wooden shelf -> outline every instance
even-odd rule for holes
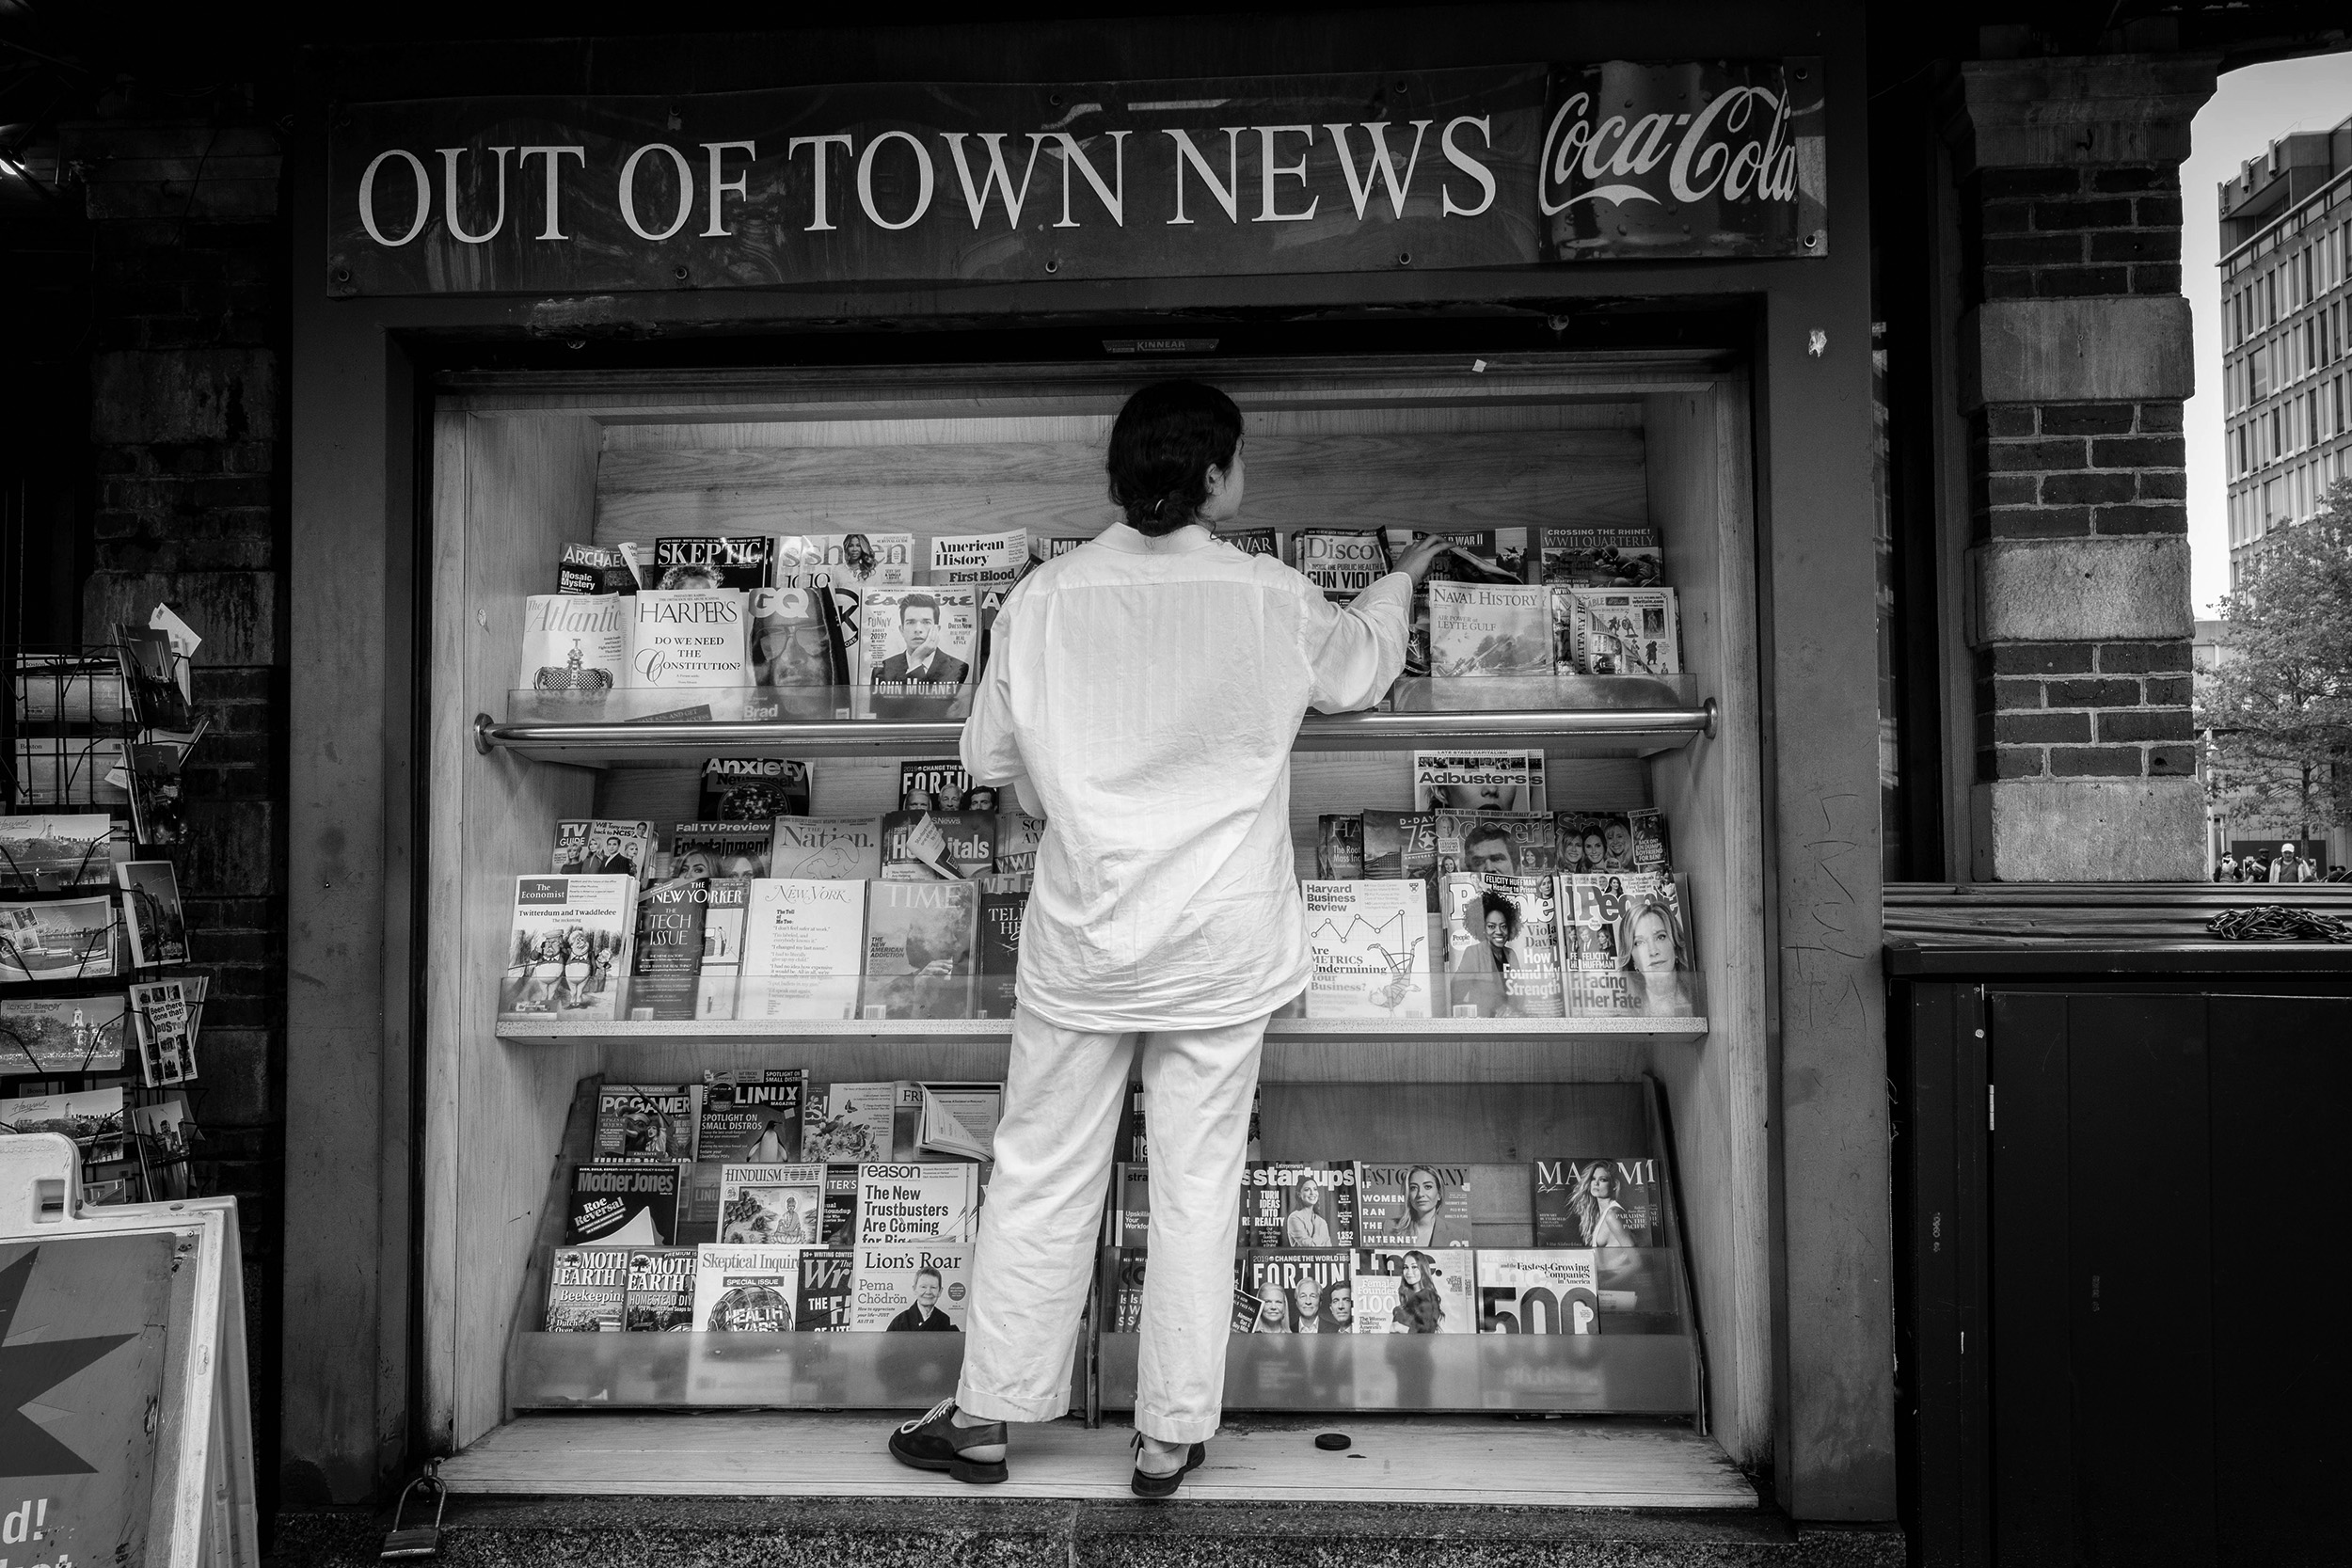
[[[1489,1418],[1348,1415],[1344,1424],[1356,1445],[1346,1455],[1323,1452],[1311,1441],[1332,1418],[1234,1420],[1210,1445],[1207,1464],[1185,1481],[1183,1497],[1195,1502],[1433,1503],[1472,1506],[1756,1511],[1757,1494],[1714,1441],[1679,1425],[1496,1422]],[[444,1463],[438,1473],[453,1493],[940,1498],[970,1489],[892,1463],[882,1447],[895,1416],[854,1414],[610,1413],[591,1419],[534,1414],[506,1423]],[[992,1498],[1095,1497],[1128,1502],[1129,1427],[1109,1422],[1094,1430],[1068,1419],[1022,1426],[1014,1440],[1010,1481],[988,1491]]]
[[[476,747],[485,754],[501,750],[531,760],[593,767],[689,765],[713,753],[818,756],[950,754],[957,750],[962,725],[959,721],[699,721],[683,722],[498,721],[484,713],[475,720]],[[1431,745],[1540,745],[1556,755],[1600,757],[1645,757],[1679,749],[1717,731],[1718,705],[1710,698],[1692,705],[1308,714],[1293,749],[1301,752],[1398,751]]]
[[[775,1020],[587,1022],[502,1021],[495,1028],[499,1038],[522,1041],[614,1042],[653,1040],[747,1042],[829,1039],[907,1041],[1009,1039],[1011,1023],[1007,1019],[926,1021]],[[1303,1040],[1552,1038],[1566,1042],[1596,1037],[1704,1037],[1709,1030],[1707,1018],[1608,1018],[1565,1019],[1275,1019],[1268,1025],[1267,1038]]]

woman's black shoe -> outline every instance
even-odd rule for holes
[[[1141,1470],[1139,1462],[1131,1478],[1131,1489],[1136,1496],[1147,1498],[1165,1498],[1176,1495],[1184,1475],[1202,1465],[1205,1459],[1205,1443],[1193,1443],[1185,1462],[1178,1470],[1162,1475],[1153,1475]],[[1141,1436],[1138,1433],[1134,1445],[1141,1450]]]
[[[925,1416],[898,1426],[888,1439],[889,1451],[899,1463],[918,1469],[946,1472],[957,1481],[974,1484],[996,1484],[1008,1480],[1008,1467],[1004,1461],[981,1462],[963,1458],[963,1449],[1009,1442],[1005,1424],[992,1421],[978,1426],[958,1427],[951,1421],[956,1405],[952,1400],[942,1402]]]

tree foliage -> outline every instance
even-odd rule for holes
[[[2242,578],[2238,592],[2221,600],[2228,634],[2224,657],[2201,685],[2201,722],[2213,731],[2216,751],[2207,790],[2251,816],[2297,826],[2298,837],[2352,818],[2352,479],[2332,485],[2320,511],[2302,523],[2269,533]]]

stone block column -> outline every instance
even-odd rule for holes
[[[1976,61],[1963,65],[1951,91],[1947,127],[1963,188],[1965,270],[1974,303],[1961,324],[1962,398],[1970,421],[1970,644],[1976,661],[1977,748],[1972,803],[1975,878],[1992,882],[2185,880],[2201,877],[2203,806],[2193,761],[2189,640],[2192,630],[2182,404],[2194,388],[2190,311],[2181,289],[2179,164],[2188,151],[2189,120],[2214,89],[2217,56],[2170,55]]]

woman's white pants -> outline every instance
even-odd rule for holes
[[[975,1418],[1013,1421],[1051,1420],[1068,1411],[1080,1313],[1095,1262],[1114,1145],[1136,1046],[1141,1040],[1151,1209],[1139,1348],[1136,1427],[1168,1444],[1206,1441],[1218,1428],[1233,1288],[1240,1192],[1265,1019],[1204,1030],[1109,1034],[1064,1029],[1023,1011],[1014,1020],[1004,1111],[994,1142],[995,1165],[980,1217],[958,1405]]]

